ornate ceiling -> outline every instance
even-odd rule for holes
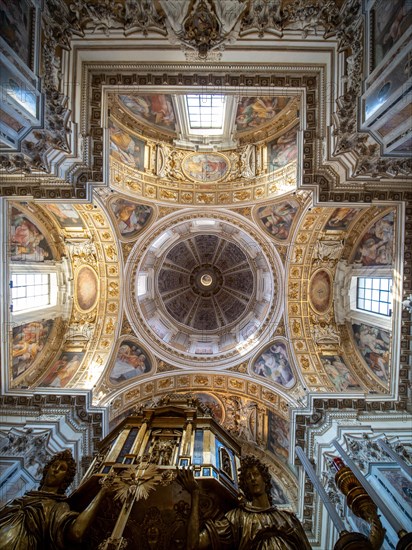
[[[295,435],[300,444],[312,420],[293,417],[303,407],[324,411],[327,398],[336,409],[340,404],[406,408],[408,367],[408,320],[402,312],[402,301],[411,289],[410,160],[403,154],[383,155],[384,149],[407,143],[407,130],[390,129],[390,139],[378,143],[373,137],[399,107],[390,95],[379,123],[359,113],[386,73],[372,68],[373,53],[363,43],[363,33],[372,31],[357,2],[317,2],[312,11],[298,2],[231,2],[231,11],[218,2],[166,2],[71,5],[55,0],[47,2],[42,16],[44,50],[30,70],[53,67],[43,78],[45,128],[10,133],[16,146],[2,155],[2,227],[5,233],[2,319],[8,329],[2,352],[3,392],[21,395],[43,394],[49,399],[86,393],[95,407],[104,408],[112,427],[139,405],[171,392],[194,392],[213,409],[215,417],[245,445],[265,454],[275,463],[286,494],[296,504],[296,485],[290,467]],[[56,299],[46,307],[26,312],[8,308],[17,297],[9,286],[10,277],[29,273],[50,274]],[[225,106],[222,134],[191,132],[185,101],[188,94],[221,96]],[[392,315],[384,319],[356,308],[356,283],[359,277],[392,278]],[[209,28],[218,28],[217,35],[194,32],[200,11],[206,10]],[[15,69],[22,66],[7,45],[2,45]],[[368,77],[372,92],[360,90],[363,76]]]

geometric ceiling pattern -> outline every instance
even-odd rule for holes
[[[301,444],[320,471],[325,463],[323,452],[344,429],[368,431],[371,425],[402,435],[401,415],[407,415],[410,359],[410,315],[402,306],[411,291],[411,211],[408,107],[404,104],[409,88],[411,46],[407,14],[395,28],[377,0],[362,8],[359,2],[318,2],[311,6],[283,1],[270,12],[271,2],[231,2],[231,10],[220,10],[224,3],[208,2],[213,18],[220,20],[218,36],[188,31],[182,20],[192,17],[195,3],[151,2],[132,10],[128,0],[121,9],[93,10],[81,2],[76,13],[60,0],[49,0],[41,8],[33,3],[30,41],[0,40],[5,88],[0,134],[2,255],[2,326],[6,328],[1,353],[2,394],[20,407],[34,406],[36,422],[48,422],[42,405],[52,414],[69,403],[74,416],[85,419],[93,409],[106,418],[101,435],[141,405],[171,393],[195,393],[244,447],[275,463],[282,488],[301,515],[315,548],[327,548],[315,497],[302,487],[298,505],[294,445]],[[188,96],[202,105],[212,97],[221,102],[222,130],[194,128],[187,110]],[[361,307],[358,289],[369,290],[370,302],[377,301],[373,279],[381,281],[388,305],[385,316]],[[47,289],[42,307],[34,307],[42,286]],[[12,421],[20,408],[7,412]],[[99,439],[93,415],[94,440]]]

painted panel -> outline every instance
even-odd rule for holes
[[[297,125],[268,144],[268,170],[273,171],[283,167],[292,162],[297,160],[297,155],[298,151],[297,146]]]
[[[330,217],[324,227],[325,230],[346,231],[358,212],[359,210],[351,208],[345,207],[335,208]]]
[[[289,441],[290,437],[289,422],[280,417],[268,409],[268,450],[275,454],[277,456],[287,461],[289,454]]]
[[[195,392],[194,395],[204,404],[209,407],[214,417],[218,422],[222,422],[224,417],[224,413],[222,405],[218,399],[214,396],[208,393],[199,392]]]
[[[122,236],[133,237],[137,235],[147,224],[152,214],[153,210],[150,206],[136,203],[120,198],[110,203],[110,207],[115,215],[117,227]]]
[[[23,0],[16,0],[10,1],[4,0],[0,0],[0,35],[8,45],[27,66],[31,67],[33,22],[34,10],[32,5],[29,1]]]
[[[10,222],[10,256],[12,261],[26,262],[42,262],[47,259],[53,259],[52,252],[43,234],[36,224],[29,220],[21,211],[12,206]]]
[[[364,324],[353,324],[352,327],[355,340],[361,354],[372,371],[384,383],[388,382],[389,372],[390,350],[390,333],[380,328],[371,326]]]
[[[134,169],[142,171],[144,170],[144,162],[145,142],[129,132],[124,130],[117,125],[113,120],[109,120],[110,144],[110,156],[120,162],[124,163]]]
[[[355,263],[359,263],[365,266],[376,265],[392,265],[393,258],[394,236],[394,213],[391,212],[373,224],[362,237],[357,249],[354,259]]]
[[[259,208],[257,212],[257,216],[259,221],[263,226],[267,233],[271,236],[282,241],[287,240],[289,236],[292,224],[298,210],[298,203],[294,201],[284,201]]]
[[[182,163],[182,169],[186,176],[193,180],[201,182],[215,182],[224,178],[227,174],[230,168],[230,163],[226,157],[217,153],[195,153],[187,156]]]
[[[375,68],[389,51],[392,47],[402,36],[412,22],[412,8],[411,3],[406,0],[392,0],[389,2],[386,0],[377,0],[373,7],[374,15],[374,47],[375,53],[374,64]]]
[[[114,384],[118,384],[125,381],[133,379],[147,372],[151,369],[151,365],[145,352],[133,341],[126,340],[121,343],[113,366],[109,375],[110,382]]]
[[[53,324],[52,320],[43,321],[32,322],[13,328],[11,347],[12,349],[12,378],[14,379],[22,374],[35,362],[45,345]]]
[[[90,266],[82,266],[77,272],[75,282],[76,301],[79,308],[84,312],[89,311],[95,307],[98,296],[99,284],[96,272]]]
[[[361,389],[358,383],[347,367],[342,357],[338,355],[321,355],[320,358],[325,370],[338,392],[341,392],[349,390],[357,390]]]
[[[265,125],[275,118],[275,116],[289,103],[290,98],[282,96],[277,97],[269,96],[263,96],[259,97],[242,97],[239,101],[236,114],[236,126],[238,131],[250,130],[250,129]]]
[[[326,313],[330,308],[333,295],[333,287],[330,274],[325,270],[321,269],[314,273],[310,281],[309,288],[309,296],[310,304],[316,312],[322,315]]]
[[[296,382],[289,360],[288,353],[286,346],[283,342],[275,342],[264,351],[255,361],[252,367],[254,373],[287,388],[291,388]]]
[[[63,388],[68,384],[75,374],[80,366],[84,356],[84,352],[62,352],[49,370],[46,376],[40,384],[41,387]]]
[[[392,486],[396,491],[406,502],[410,508],[410,512],[412,509],[412,482],[407,479],[400,470],[391,468],[379,468],[380,473],[389,481]]]
[[[81,218],[79,214],[71,204],[52,203],[54,204],[46,204],[45,206],[48,211],[52,213],[55,219],[56,219],[60,226],[66,229],[83,229],[84,225]]]
[[[134,95],[121,95],[119,96],[121,103],[131,111],[135,115],[147,122],[169,130],[176,131],[176,118],[172,101],[172,96],[167,94],[158,94],[154,95],[144,95],[140,96]]]
[[[284,491],[279,483],[272,476],[272,482],[271,493],[273,505],[282,505],[289,504],[289,501]]]

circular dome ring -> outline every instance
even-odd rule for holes
[[[242,218],[237,226],[232,218],[221,213],[195,214],[191,210],[190,217],[180,214],[161,221],[150,235],[143,237],[130,256],[127,278],[131,285],[127,298],[127,309],[130,322],[137,333],[165,360],[183,367],[197,365],[206,366],[212,355],[214,362],[221,360],[225,365],[250,355],[260,338],[278,323],[283,305],[278,293],[278,286],[283,277],[283,268],[276,250],[270,250],[270,254],[266,255],[267,248],[258,232]]]

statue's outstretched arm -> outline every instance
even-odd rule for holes
[[[82,540],[86,531],[96,516],[99,507],[108,490],[104,486],[83,512],[80,513],[77,517],[68,527],[66,533],[69,542],[79,544]]]

